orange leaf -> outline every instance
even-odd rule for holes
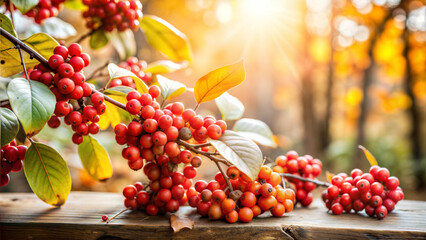
[[[171,215],[170,219],[170,223],[174,233],[176,233],[185,228],[192,229],[194,226],[194,221],[190,219],[185,217],[181,217],[176,215]]]
[[[336,175],[332,173],[331,173],[328,171],[326,171],[326,177],[328,182],[331,183],[332,182],[332,178]]]
[[[219,68],[210,72],[206,75],[200,78],[196,83],[194,89],[194,95],[196,100],[198,104],[205,102],[210,101],[218,97],[228,90],[242,83],[245,79],[245,71],[243,61],[239,61],[237,63]]]
[[[378,163],[374,156],[364,147],[361,145],[357,146],[363,151],[365,155],[371,166],[378,165]]]

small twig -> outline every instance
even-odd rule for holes
[[[113,99],[102,93],[104,97],[105,100],[113,104],[118,107],[122,108],[122,109],[126,110],[126,106],[123,104]],[[92,93],[101,93],[98,90],[92,89]]]
[[[13,28],[15,29],[14,20],[14,7],[11,0],[10,2],[9,0],[9,7],[11,16],[11,20]]]
[[[106,221],[107,224],[113,220],[114,218],[118,217],[118,216],[126,211],[131,209],[132,208],[127,208],[125,209],[124,209],[117,213],[112,217]]]
[[[105,64],[101,66],[94,70],[90,76],[90,77],[87,78],[88,80],[94,78],[97,73],[101,71],[109,65],[110,61],[108,60]],[[105,89],[108,84],[104,87]]]
[[[280,175],[287,178],[291,178],[306,182],[310,182],[314,183],[318,186],[324,187],[328,187],[332,184],[326,182],[318,181],[319,180],[310,179],[295,175],[287,173],[281,173]]]
[[[222,167],[219,162],[215,161],[214,161],[216,164],[218,168],[226,182],[228,189],[229,187],[230,192],[233,192],[233,188],[228,177],[225,173]]]
[[[12,47],[0,50],[0,52],[7,51],[7,50],[16,49],[17,47],[18,46],[14,46]]]
[[[206,152],[196,149],[199,147],[208,143],[203,144],[195,145],[187,143],[181,140],[177,140],[176,143],[177,143],[182,146],[183,146],[193,152],[207,157],[213,161],[222,163],[228,166],[229,166],[233,165],[231,164],[227,161],[224,159],[218,158],[214,156],[213,155],[211,152]],[[209,143],[208,144],[209,146]]]
[[[80,43],[82,41],[86,38],[93,34],[95,31],[99,29],[100,28],[95,28],[97,29],[94,29],[81,36],[76,42],[76,43]]]
[[[29,80],[28,74],[25,64],[21,49],[19,45],[15,46],[17,47],[20,57],[21,61],[21,64],[22,66],[27,80]]]

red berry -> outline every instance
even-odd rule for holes
[[[71,65],[67,63],[62,63],[58,68],[58,72],[62,77],[71,78],[74,74],[74,70],[72,66],[73,65]]]
[[[82,70],[83,69],[85,64],[83,59],[81,57],[77,56],[73,56],[73,58],[72,56],[68,63],[73,67],[74,71],[74,72],[78,72]]]
[[[68,48],[68,54],[71,56],[77,56],[81,55],[82,51],[82,47],[77,43],[72,43]]]
[[[57,54],[53,54],[55,55],[52,55],[49,59],[48,63],[50,68],[54,69],[55,70],[59,68],[59,66],[60,66],[64,63],[64,59],[61,55]]]
[[[126,109],[129,113],[134,115],[138,114],[141,110],[141,104],[138,100],[134,99],[133,99],[129,101],[128,101],[126,105]]]
[[[63,60],[66,59],[67,59],[68,55],[68,49],[64,46],[60,46],[62,45],[55,47],[54,52],[54,54],[58,54],[58,55],[62,56]]]

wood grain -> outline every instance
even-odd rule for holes
[[[221,221],[211,221],[205,218],[200,218],[191,207],[184,207],[179,210],[179,215],[189,217],[195,221],[194,229],[184,229],[174,234],[170,225],[169,216],[148,216],[141,212],[127,212],[118,217],[108,224],[101,221],[101,216],[105,214],[111,216],[123,208],[123,197],[118,193],[72,192],[66,204],[60,208],[53,208],[39,200],[34,194],[26,193],[0,193],[0,240],[13,239],[211,239],[215,238],[226,239],[357,239],[426,239],[426,202],[412,201],[401,201],[397,206],[395,211],[390,214],[383,220],[368,217],[363,214],[346,214],[335,216],[328,213],[320,199],[316,199],[310,208],[306,209],[298,208],[280,218],[272,218],[267,213],[247,224],[241,223],[231,224]]]

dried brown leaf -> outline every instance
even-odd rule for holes
[[[194,221],[190,219],[185,217],[181,217],[176,215],[171,215],[170,219],[170,223],[174,233],[176,233],[185,228],[192,229],[194,226]]]

